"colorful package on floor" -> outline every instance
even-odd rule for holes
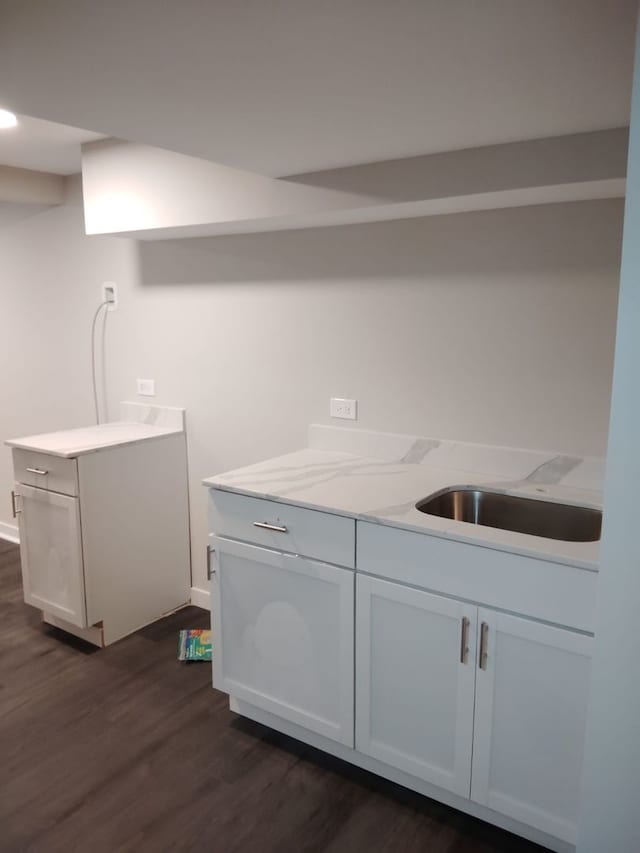
[[[201,629],[186,629],[179,632],[178,647],[178,660],[183,661],[193,661],[197,660],[212,661],[212,651],[211,630]]]

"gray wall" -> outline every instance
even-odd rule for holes
[[[135,399],[135,377],[155,378],[159,402],[187,407],[196,586],[204,585],[205,497],[199,480],[204,476],[303,446],[308,422],[327,422],[329,396],[354,396],[360,401],[358,426],[450,438],[590,454],[605,453],[619,270],[622,202],[604,201],[502,210],[376,224],[144,244],[111,237],[84,237],[77,189],[70,204],[0,229],[1,287],[0,334],[2,380],[0,438],[84,424],[92,419],[89,349],[90,322],[103,280],[115,280],[119,286],[120,309],[108,317],[106,349],[109,398],[112,415],[119,399]],[[10,522],[10,456],[6,449],[0,453],[0,522]]]

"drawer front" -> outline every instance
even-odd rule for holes
[[[77,463],[76,459],[59,457],[38,452],[13,448],[13,458],[15,481],[38,488],[76,497],[79,493],[78,486]]]
[[[355,520],[323,512],[210,488],[210,521],[212,531],[218,535],[263,546],[267,548],[283,551],[354,569],[355,561]]]
[[[357,570],[366,573],[420,587],[424,589],[584,631],[594,632],[597,573],[583,569],[506,552],[367,522],[358,522]]]

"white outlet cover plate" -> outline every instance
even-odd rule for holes
[[[118,306],[118,299],[117,286],[115,282],[103,282],[102,287],[102,301],[109,303],[106,310],[111,312],[116,310]]]
[[[349,398],[330,398],[330,417],[337,418],[355,420],[357,419],[357,400]]]
[[[155,396],[155,380],[151,379],[137,379],[137,391],[138,395],[143,396]]]

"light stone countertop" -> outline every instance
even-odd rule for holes
[[[490,485],[494,490],[547,500],[601,508],[604,461],[599,459],[416,437],[364,432],[359,430],[311,426],[309,448],[205,479],[207,486],[351,517],[367,521],[593,570],[598,568],[599,542],[564,542],[427,515],[414,508],[417,501],[448,486]]]
[[[12,439],[5,441],[6,446],[67,458],[73,458],[89,453],[120,445],[129,444],[183,432],[184,428],[184,410],[169,407],[151,406],[134,403],[122,403],[120,412],[122,420],[118,421]]]

